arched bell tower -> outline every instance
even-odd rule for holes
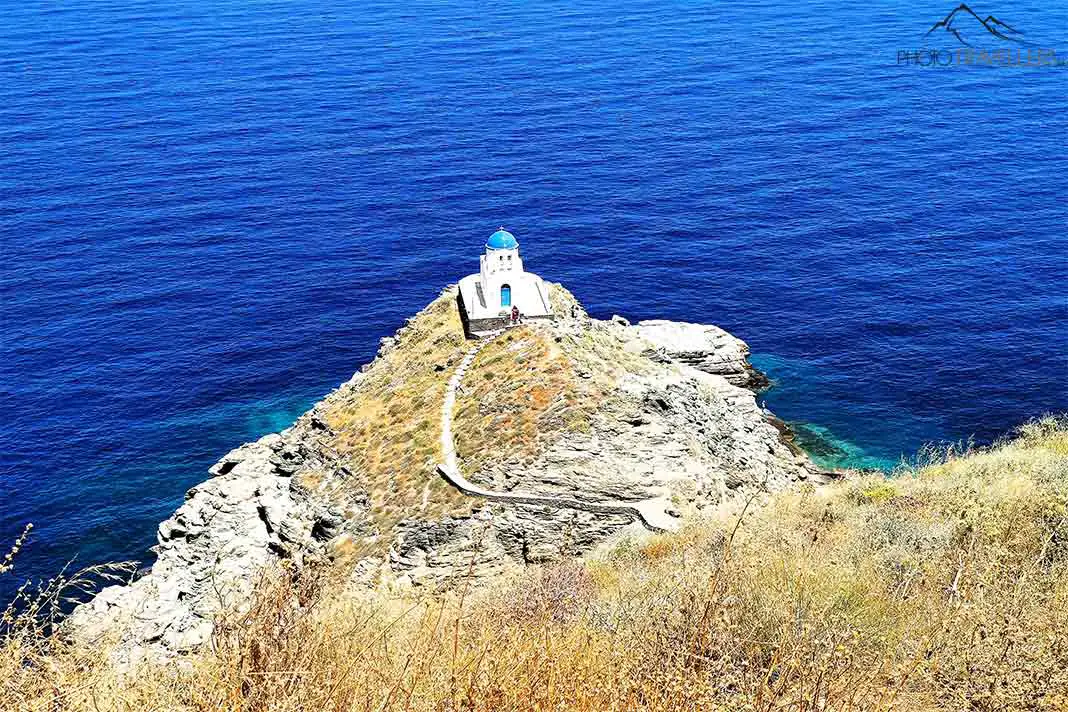
[[[524,272],[519,244],[513,234],[501,227],[489,237],[485,246],[484,253],[480,258],[480,274],[483,293],[490,310],[499,313],[507,313],[514,304],[515,288]]]

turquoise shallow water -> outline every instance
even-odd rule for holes
[[[758,396],[758,401],[787,418],[799,445],[804,448],[817,463],[828,468],[855,468],[891,471],[900,466],[908,464],[918,448],[903,447],[902,442],[936,444],[947,438],[943,435],[933,437],[932,433],[947,433],[941,426],[941,415],[934,413],[928,420],[917,417],[887,417],[885,421],[869,423],[872,433],[866,437],[861,433],[855,440],[846,435],[854,432],[855,425],[851,428],[848,404],[836,403],[839,398],[864,399],[864,393],[844,393],[840,386],[842,374],[813,361],[800,358],[788,358],[766,354],[756,354],[751,357],[751,362],[772,380],[772,388]],[[895,432],[879,435],[880,428],[893,428]]]
[[[808,419],[821,414],[805,414],[801,417],[795,417],[788,422],[795,435],[796,441],[819,465],[830,468],[845,467],[891,471],[907,459],[910,452],[904,451],[889,438],[868,441],[867,447],[841,436],[829,427]],[[779,412],[804,412],[805,405],[819,398],[820,390],[831,387],[828,381],[835,380],[828,374],[820,374],[818,368],[802,360],[791,360],[767,354],[755,354],[750,360],[772,380],[772,386],[768,391],[758,395],[758,402],[769,408],[777,407]],[[923,432],[917,432],[913,438],[923,439]],[[916,424],[917,431],[921,431],[923,426]]]
[[[570,287],[595,315],[716,322],[747,341],[779,386],[760,397],[784,419],[809,424],[815,448],[851,464],[891,464],[931,440],[998,437],[1033,415],[1068,409],[1068,242],[1067,73],[1055,68],[917,68],[895,59],[951,8],[935,0],[846,3],[556,2],[359,3],[132,0],[52,3],[0,1],[0,501],[0,542],[12,539],[28,520],[38,525],[16,573],[48,576],[67,560],[149,559],[156,526],[227,449],[282,426],[371,358],[378,342],[449,283],[476,269],[481,242],[501,223],[519,236],[529,268]],[[1068,5],[1028,1],[984,8],[1045,45],[1068,48]]]

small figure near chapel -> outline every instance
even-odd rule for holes
[[[511,312],[511,323],[514,325],[518,324],[520,315],[519,311],[518,306],[513,306]]]

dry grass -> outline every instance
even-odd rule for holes
[[[554,341],[550,330],[539,325],[521,327],[508,331],[487,344],[472,362],[458,395],[454,426],[458,454],[466,471],[477,472],[488,464],[505,457],[529,460],[537,455],[548,440],[564,430],[586,428],[596,401],[590,398],[571,361]]]
[[[474,473],[505,460],[531,462],[559,437],[567,433],[588,431],[597,412],[612,395],[618,380],[625,373],[640,373],[651,365],[639,352],[630,350],[611,326],[600,325],[586,330],[554,330],[543,324],[534,323],[505,332],[485,346],[474,359],[458,395],[454,426],[458,454],[466,471]],[[556,314],[568,314],[575,298],[560,285],[551,285],[550,293]]]
[[[1049,419],[1027,426],[1018,440],[984,452],[928,458],[928,466],[887,479],[868,477],[826,488],[779,495],[737,517],[700,523],[679,534],[622,542],[601,559],[534,569],[493,589],[418,600],[355,600],[335,595],[333,585],[320,576],[282,577],[261,587],[250,613],[220,620],[213,652],[182,666],[144,667],[123,681],[101,663],[104,654],[48,639],[29,650],[20,638],[9,639],[0,662],[0,697],[11,709],[237,710],[1062,710],[1068,708],[1068,421]]]
[[[371,364],[352,397],[332,402],[326,416],[330,425],[338,434],[335,446],[347,459],[349,469],[357,476],[349,483],[369,493],[372,517],[381,531],[387,532],[402,518],[416,515],[426,518],[469,511],[470,502],[435,475],[434,465],[441,460],[440,441],[440,409],[447,380],[468,347],[453,295],[447,293],[437,299],[417,315],[399,332],[396,346]],[[317,487],[319,482],[309,481],[307,485]]]
[[[117,682],[111,673],[107,658],[108,646],[75,646],[61,640],[54,632],[67,612],[78,602],[86,600],[105,585],[129,583],[137,570],[136,562],[119,562],[114,564],[95,565],[71,573],[66,567],[51,579],[34,584],[25,580],[0,615],[0,710],[63,710],[69,691],[86,690],[91,697],[97,685]],[[33,528],[29,523],[0,563],[0,575],[14,575],[14,562]]]
[[[448,291],[432,302],[398,332],[395,346],[373,362],[350,397],[330,400],[324,416],[337,434],[335,445],[356,477],[335,483],[314,472],[301,475],[305,487],[353,487],[369,495],[372,518],[379,533],[388,534],[401,519],[414,516],[427,519],[468,513],[474,501],[458,493],[435,474],[435,465],[443,459],[440,447],[440,408],[448,379],[472,343],[465,340],[453,291]],[[541,323],[508,331],[487,344],[473,361],[458,396],[454,425],[457,449],[466,470],[473,473],[504,459],[532,460],[562,433],[589,429],[591,419],[624,371],[638,372],[649,365],[640,354],[622,346],[618,334],[606,326],[560,334]],[[560,285],[549,286],[555,312],[568,315],[578,302]],[[353,546],[350,557],[359,557],[379,548],[389,537],[371,537]]]

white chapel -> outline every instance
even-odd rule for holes
[[[459,283],[459,306],[464,325],[469,334],[477,336],[509,325],[516,310],[522,319],[551,319],[552,315],[546,285],[539,275],[525,271],[519,245],[513,234],[502,227],[488,238],[484,252],[480,259],[480,272],[463,278]]]

